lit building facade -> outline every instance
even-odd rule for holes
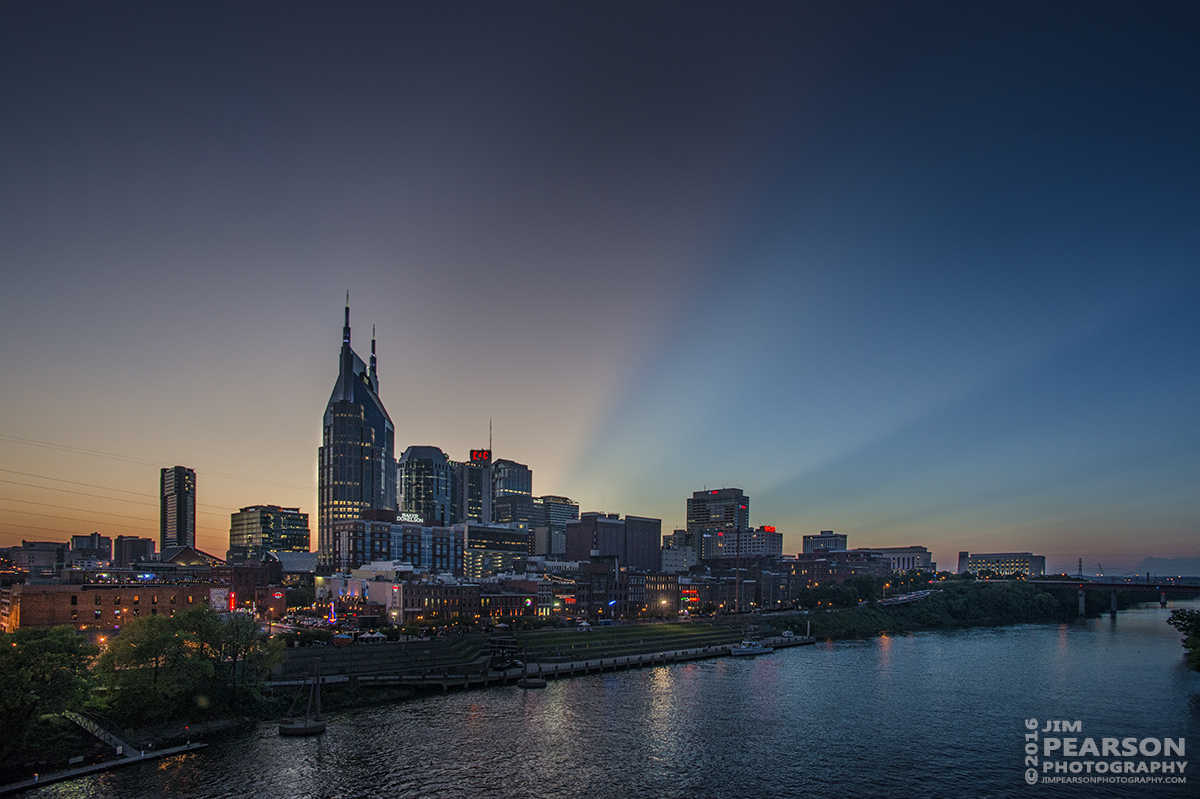
[[[687,500],[686,517],[686,529],[697,536],[700,558],[717,557],[724,545],[725,538],[732,532],[749,530],[749,499],[740,488],[724,488],[696,492]]]
[[[272,505],[256,505],[243,508],[232,514],[227,562],[231,564],[264,560],[268,551],[304,552],[310,551],[310,532],[308,515],[300,512],[298,508],[288,508]]]
[[[180,466],[163,468],[161,472],[160,515],[160,548],[164,549],[174,546],[195,546],[196,486],[196,476],[194,470]]]
[[[456,462],[452,464],[454,477],[453,487],[455,516],[454,523],[461,523],[469,521],[488,523],[492,522],[492,484],[491,451],[486,449],[470,450],[470,460],[466,462]]]
[[[821,531],[818,535],[803,535],[803,554],[810,554],[831,551],[842,551],[847,550],[848,535],[844,534],[838,534],[831,531]]]
[[[1026,552],[1022,553],[1002,553],[972,554],[968,552],[960,552],[958,560],[958,572],[978,573],[984,571],[991,571],[1000,576],[1007,576],[1013,574],[1023,574],[1030,577],[1045,576],[1045,557]]]
[[[347,302],[338,377],[323,417],[322,444],[318,452],[318,560],[325,567],[345,568],[355,557],[341,549],[341,540],[333,534],[335,522],[356,520],[364,509],[396,509],[396,468],[394,456],[394,426],[378,395],[378,380],[374,339],[369,368],[351,348],[350,310]]]
[[[398,486],[398,508],[401,512],[416,514],[427,524],[441,526],[453,524],[455,515],[453,497],[454,468],[441,448],[430,446],[410,446],[403,453],[396,466]]]
[[[888,558],[893,571],[907,571],[911,570],[936,572],[936,563],[932,562],[929,550],[923,546],[911,546],[907,547],[857,548],[851,551],[862,551]]]

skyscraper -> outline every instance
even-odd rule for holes
[[[738,531],[749,530],[749,498],[738,487],[694,492],[687,502],[687,532],[699,536],[700,558],[707,558],[719,555],[724,548],[724,540],[726,536],[734,537]],[[729,546],[732,550],[735,546],[731,540]]]
[[[182,466],[166,467],[161,470],[160,519],[160,549],[177,546],[195,546],[196,488],[196,476],[193,470]]]
[[[396,468],[394,456],[394,426],[379,397],[374,337],[372,343],[369,369],[351,347],[350,309],[347,296],[338,378],[324,414],[322,444],[318,453],[318,560],[322,565],[335,566],[342,562],[346,553],[340,552],[340,541],[333,536],[334,521],[357,519],[361,511],[368,508],[396,509]]]
[[[491,453],[490,449],[472,449],[470,453],[470,462],[453,462],[454,475],[453,490],[454,494],[455,524],[472,520],[489,524],[492,520],[492,486]]]
[[[454,524],[453,497],[453,467],[445,454],[440,448],[431,446],[409,446],[397,462],[398,506],[401,512],[418,514],[423,521],[431,525],[442,526]]]

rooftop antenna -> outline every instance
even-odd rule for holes
[[[488,448],[490,454],[492,450],[492,420],[493,419],[489,418],[489,443]]]

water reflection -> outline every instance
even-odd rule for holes
[[[815,796],[946,797],[966,795],[1029,796],[1019,768],[1023,718],[1076,718],[1100,734],[1200,737],[1200,709],[1189,700],[1200,691],[1200,677],[1183,667],[1179,637],[1157,606],[1122,614],[1117,629],[1106,619],[1079,624],[1017,627],[909,635],[787,649],[756,659],[720,659],[553,681],[541,692],[508,686],[426,697],[398,704],[332,714],[327,735],[314,739],[282,739],[269,724],[194,754],[42,789],[31,795],[95,799],[158,797],[289,799],[296,797],[599,797]],[[1112,786],[1056,786],[1055,796],[1120,797],[1130,793]],[[1138,786],[1137,797],[1190,795],[1175,786]]]

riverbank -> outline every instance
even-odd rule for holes
[[[1030,585],[1019,581],[946,581],[930,587],[935,588],[921,601],[892,605],[873,603],[850,608],[821,611],[796,611],[764,617],[763,621],[777,631],[790,630],[802,634],[811,629],[812,636],[823,639],[866,638],[886,633],[899,634],[921,631],[949,630],[1022,624],[1075,622],[1079,618],[1077,593],[1075,584],[1066,584],[1061,588]],[[1087,594],[1087,616],[1094,617],[1109,610],[1109,598],[1097,592]],[[1150,601],[1158,597],[1134,590],[1118,593],[1118,603],[1121,610],[1131,607],[1139,601]]]

